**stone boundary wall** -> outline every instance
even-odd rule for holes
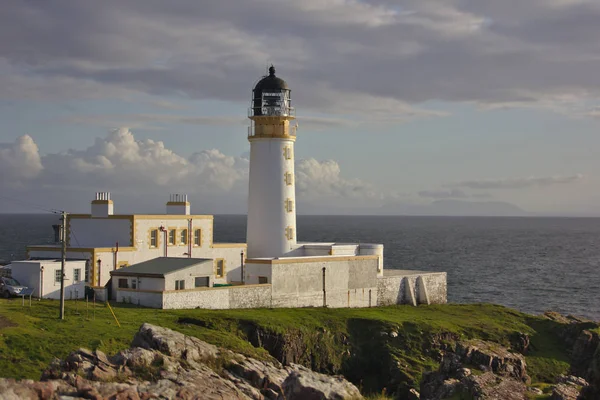
[[[377,306],[383,306],[401,304],[410,304],[414,305],[423,304],[443,304],[447,302],[447,275],[444,271],[439,273],[424,273],[414,274],[385,276],[378,279],[377,293]]]
[[[214,309],[266,308],[271,307],[271,284],[261,285],[233,286],[224,287],[195,289],[176,291],[147,291],[131,289],[117,289],[117,302],[130,303],[153,308],[168,309],[190,309],[195,308]]]

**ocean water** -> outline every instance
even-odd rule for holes
[[[298,216],[298,240],[303,241],[320,241],[384,243],[385,268],[410,269],[433,271],[446,271],[448,275],[448,301],[457,303],[488,302],[501,304],[534,314],[550,310],[578,315],[600,320],[600,219],[587,218],[422,217],[346,216]],[[53,236],[51,225],[58,222],[58,215],[0,215],[0,260],[23,259],[26,245],[51,243]],[[215,241],[230,242],[244,242],[246,217],[239,215],[216,215],[215,220]]]

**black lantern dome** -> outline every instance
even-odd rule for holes
[[[269,70],[269,75],[262,78],[255,86],[253,90],[253,97],[250,116],[288,116],[293,115],[293,109],[291,105],[290,89],[286,82],[275,75],[275,69],[272,64]]]

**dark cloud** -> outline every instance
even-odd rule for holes
[[[430,100],[465,101],[487,104],[538,105],[545,106],[567,97],[575,102],[600,95],[600,76],[597,72],[597,60],[600,53],[600,5],[597,1],[535,0],[528,1],[454,0],[359,1],[355,0],[308,0],[300,2],[272,0],[237,1],[181,0],[170,2],[155,0],[86,2],[61,0],[50,2],[6,0],[0,15],[0,55],[4,80],[17,81],[26,87],[28,78],[52,80],[70,79],[85,85],[97,84],[118,90],[187,98],[247,101],[251,86],[269,62],[274,62],[292,87],[294,100],[302,109],[345,114],[383,114],[391,116],[439,115],[413,105]]]

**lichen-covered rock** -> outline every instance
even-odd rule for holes
[[[486,342],[481,340],[474,340],[467,342],[458,342],[456,352],[460,356],[462,362],[473,365],[481,365],[497,374],[511,377],[522,380],[524,382],[530,382],[530,379],[526,372],[526,363],[524,357],[520,354],[510,352],[509,350],[495,343]]]
[[[569,384],[559,383],[553,389],[552,394],[550,398],[552,400],[578,400],[580,393],[580,389],[573,385]]]
[[[285,399],[292,400],[333,400],[354,399],[361,398],[360,392],[355,386],[339,376],[330,376],[319,374],[298,365],[293,365],[293,370],[285,380],[282,385],[284,392]]]

